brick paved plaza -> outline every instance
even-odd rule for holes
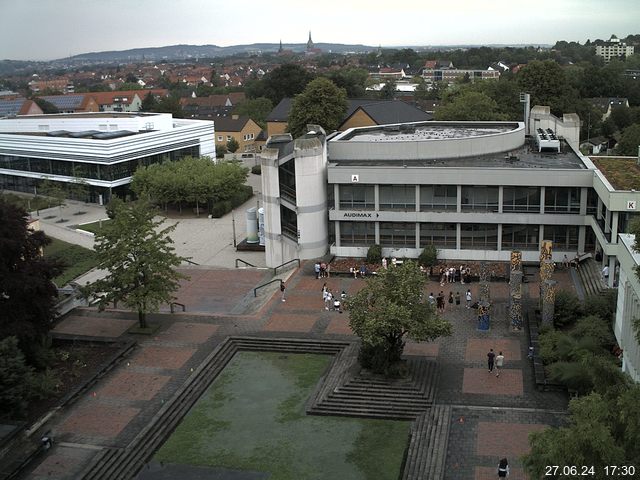
[[[136,323],[136,315],[121,310],[99,313],[92,309],[79,309],[55,327],[56,332],[79,335],[133,338],[138,342],[135,350],[75,403],[52,416],[44,428],[51,428],[56,438],[56,446],[34,465],[28,479],[73,479],[103,446],[124,448],[148,423],[221,341],[230,335],[241,335],[355,340],[348,323],[349,313],[325,310],[321,291],[324,282],[338,296],[343,290],[351,296],[365,285],[364,280],[347,277],[315,279],[307,264],[286,279],[286,302],[281,302],[276,283],[255,300],[252,289],[269,279],[263,270],[194,269],[187,271],[191,279],[182,283],[177,299],[188,306],[186,313],[150,315],[150,322],[159,324],[159,330],[150,336],[128,334],[127,329]],[[507,284],[503,281],[490,284],[493,302],[491,329],[487,332],[478,331],[475,310],[448,304],[444,316],[453,323],[454,335],[431,343],[406,342],[406,356],[424,356],[437,361],[439,372],[435,404],[452,405],[451,424],[446,460],[446,479],[494,479],[499,459],[504,456],[510,460],[512,480],[524,478],[518,457],[528,450],[528,433],[564,422],[567,399],[563,394],[537,391],[533,382],[531,366],[526,355],[528,345],[526,332],[511,332],[506,317]],[[465,292],[470,288],[475,301],[478,295],[478,284],[440,283],[428,282],[425,293]],[[490,348],[505,355],[505,364],[500,376],[487,372],[486,355]],[[537,298],[537,284],[532,281],[524,286],[531,298]],[[568,275],[559,272],[561,285],[572,288]]]

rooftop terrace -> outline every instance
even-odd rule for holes
[[[337,139],[344,141],[369,142],[396,142],[419,141],[454,139],[459,139],[489,135],[494,135],[508,132],[518,128],[518,123],[462,123],[458,122],[454,123],[441,122],[437,123],[429,122],[430,123],[390,125],[368,128],[356,129]]]

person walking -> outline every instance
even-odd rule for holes
[[[509,476],[509,466],[508,461],[506,458],[502,458],[499,462],[498,469],[497,474],[498,472],[498,478],[505,478]]]
[[[321,278],[320,277],[320,263],[318,262],[316,262],[314,266],[314,270],[316,278],[317,279]]]
[[[504,356],[501,350],[498,355],[498,356],[495,357],[495,365],[497,373],[496,372],[496,377],[500,377],[500,372],[503,367],[504,361]]]
[[[469,309],[470,309],[471,306],[472,296],[470,289],[468,289],[465,296],[466,300],[466,308]]]
[[[435,305],[436,301],[435,297],[434,297],[433,293],[430,293],[428,299],[429,304],[431,305]]]
[[[492,372],[494,368],[495,354],[492,348],[490,350],[487,355],[488,367],[489,372]]]
[[[285,297],[286,293],[286,287],[283,281],[280,285],[281,297],[281,301],[284,302],[286,301]]]
[[[459,291],[457,291],[455,295],[455,305],[458,306],[460,305],[461,301],[461,296]]]
[[[450,307],[452,307],[454,302],[453,292],[450,292],[449,295],[448,300],[448,304],[449,302]]]
[[[441,291],[438,296],[436,300],[437,302],[437,308],[438,312],[443,313],[445,309],[445,300],[444,293]]]

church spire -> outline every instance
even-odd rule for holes
[[[311,36],[311,31],[309,31],[309,35],[307,45],[307,51],[309,51],[313,50],[314,46]]]
[[[282,53],[283,49],[282,43],[281,39],[279,45],[278,53]]]

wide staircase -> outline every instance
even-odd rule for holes
[[[435,480],[444,478],[447,448],[452,411],[452,407],[448,405],[436,405],[418,417],[411,427],[411,438],[407,454],[407,459],[401,480],[421,480],[426,479]]]
[[[583,288],[585,297],[600,295],[609,288],[604,282],[601,275],[601,271],[598,263],[592,259],[588,259],[580,263],[577,273]]]
[[[357,361],[357,349],[352,347],[346,349],[336,358],[336,362],[307,409],[308,414],[411,420],[417,418],[431,406],[434,400],[438,371],[436,362],[421,357],[407,359],[409,376],[401,379],[389,379],[360,370]]]

